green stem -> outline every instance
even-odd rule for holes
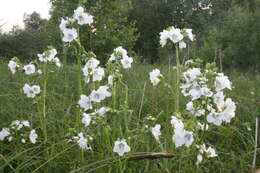
[[[175,98],[175,112],[178,113],[179,111],[179,94],[180,78],[180,69],[179,54],[179,50],[177,45],[175,46],[176,52],[176,66],[177,70],[176,75],[176,83]]]
[[[78,95],[80,96],[82,93],[82,89],[81,74],[81,60],[80,55],[77,55],[77,70],[78,86]],[[80,121],[81,117],[80,107],[79,109],[78,107],[78,111],[76,123],[77,128],[80,129],[81,125]]]
[[[47,85],[47,64],[44,64],[44,74],[43,89],[43,127],[44,139],[44,143],[46,143],[48,138],[47,137],[47,132],[46,121],[47,123],[46,118],[46,101]]]

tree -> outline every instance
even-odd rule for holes
[[[49,40],[47,31],[46,30],[46,26],[47,20],[41,18],[39,14],[35,12],[30,15],[25,14],[24,19],[25,27],[26,28],[22,29],[18,26],[14,26],[11,32],[1,35],[0,40],[0,56],[5,57],[9,59],[15,56],[19,57],[19,59],[23,60],[27,60],[34,59],[38,53],[46,49],[47,45],[49,44]]]
[[[51,0],[52,5],[50,22],[54,25],[56,25],[56,31],[60,30],[58,28],[61,18],[68,16],[71,17],[75,9],[79,6],[83,6],[87,12],[94,16],[94,23],[92,27],[82,26],[80,29],[82,35],[81,38],[82,43],[86,49],[94,52],[97,56],[100,61],[105,61],[117,46],[122,46],[127,49],[131,50],[135,44],[138,35],[136,30],[134,21],[128,22],[128,11],[132,4],[124,0],[85,0],[80,2],[77,0],[68,1],[62,0]],[[61,38],[58,39],[61,40]]]

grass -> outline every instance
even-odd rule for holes
[[[125,90],[122,86],[118,86],[116,100],[118,109],[131,109],[126,113],[122,111],[117,113],[110,113],[105,117],[105,121],[97,120],[87,132],[95,139],[91,143],[93,151],[87,151],[81,156],[77,145],[67,143],[69,133],[73,133],[76,119],[76,113],[78,97],[76,68],[67,65],[63,69],[50,74],[47,83],[47,127],[48,141],[45,145],[40,128],[40,114],[37,110],[36,105],[32,100],[25,97],[21,89],[25,83],[33,80],[22,74],[11,75],[6,66],[3,62],[0,66],[0,129],[7,126],[15,119],[28,119],[39,134],[38,142],[34,145],[28,144],[0,142],[0,172],[112,172],[146,173],[155,172],[190,172],[195,173],[204,172],[213,173],[235,172],[251,172],[254,146],[255,117],[260,116],[260,73],[255,75],[231,71],[227,72],[235,88],[228,94],[237,104],[236,116],[231,123],[220,127],[212,126],[206,136],[207,143],[212,144],[216,149],[219,157],[205,160],[200,167],[195,166],[196,154],[192,149],[181,148],[175,149],[172,140],[172,131],[168,126],[173,109],[174,99],[170,92],[162,86],[153,88],[150,83],[148,74],[155,67],[151,65],[136,65],[131,69],[124,72],[124,78],[129,88],[129,99],[128,108],[118,106],[124,104]],[[127,158],[141,153],[164,152],[151,135],[150,130],[145,125],[153,126],[157,123],[162,123],[162,146],[167,152],[185,155],[185,157],[177,156],[171,159],[162,159],[135,161],[127,161]],[[112,152],[114,143],[119,138],[125,138],[131,147],[131,153],[122,159]],[[157,65],[167,80],[173,83],[173,75],[168,73],[168,66]],[[260,148],[258,147],[257,164],[260,168]],[[184,110],[186,101],[181,97],[181,109]],[[152,122],[145,119],[149,116],[153,116],[156,120]],[[83,89],[86,94],[89,87],[84,83]],[[108,106],[112,106],[111,100],[104,102]],[[80,163],[78,157],[82,157]]]

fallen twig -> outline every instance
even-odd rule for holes
[[[168,153],[163,153],[164,152],[160,153],[152,153],[139,155],[128,158],[129,161],[133,160],[137,160],[152,159],[167,158],[181,157],[182,158],[187,156],[183,155],[180,155]]]

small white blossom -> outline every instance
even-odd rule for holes
[[[30,86],[27,84],[25,84],[23,88],[24,94],[27,94],[25,95],[29,98],[35,98],[35,96],[41,92],[40,87],[41,86],[36,85]]]
[[[82,132],[78,134],[78,138],[77,143],[81,149],[85,150],[89,150],[92,148],[88,145],[88,141],[87,138],[85,138]]]
[[[161,134],[160,128],[161,130],[161,125],[160,124],[156,124],[155,127],[153,127],[151,131],[152,131],[152,134],[157,141],[159,141],[159,138]]]
[[[89,114],[83,113],[82,117],[83,115],[82,122],[85,126],[86,127],[88,127],[89,126],[91,122],[91,118]]]
[[[171,123],[174,128],[184,128],[184,126],[183,122],[176,117],[174,116],[172,116],[171,119]]]
[[[153,85],[154,86],[158,85],[158,84],[160,81],[160,77],[162,77],[161,73],[160,75],[160,70],[158,69],[154,69],[153,71],[149,73],[150,79],[150,80]]]
[[[182,41],[179,43],[179,48],[182,49],[187,47],[186,43]]]
[[[192,144],[194,140],[193,136],[193,132],[189,131],[187,131],[183,128],[175,128],[173,137],[172,138],[175,143],[176,148],[177,147],[181,147],[179,146],[186,145],[184,146],[188,147]]]
[[[197,157],[196,165],[198,165],[202,162],[203,158],[201,154],[198,154]]]
[[[74,19],[76,19],[77,20],[79,25],[83,25],[86,24],[91,25],[93,22],[93,16],[85,12],[84,13],[84,9],[83,7],[79,7],[75,10],[74,11],[74,16],[73,14]]]
[[[101,116],[105,115],[110,109],[106,107],[101,107],[101,108],[97,110],[97,114]]]
[[[101,81],[103,78],[105,74],[104,69],[104,68],[99,67],[93,70],[93,81]]]
[[[129,146],[128,146],[125,140],[120,140],[122,141],[116,141],[114,145],[113,152],[119,153],[118,154],[119,156],[123,156],[125,152],[126,153],[131,151],[131,150]]]
[[[0,132],[0,141],[2,141],[7,137],[10,135],[9,128],[3,128]]]
[[[13,75],[14,73],[15,75],[17,67],[19,67],[19,65],[14,61],[10,60],[8,64],[8,67]]]
[[[114,77],[111,75],[109,75],[108,78],[108,85],[111,86],[113,85],[113,81]]]
[[[81,95],[80,98],[79,102],[78,103],[82,109],[84,109],[86,111],[90,109],[92,109],[91,99],[85,95]]]
[[[38,136],[35,130],[34,129],[30,131],[30,133],[29,138],[32,144],[35,144],[38,137]]]
[[[73,28],[71,29],[67,29],[63,30],[63,33],[64,35],[62,39],[63,42],[71,42],[77,38],[78,36],[77,30]]]
[[[129,57],[125,56],[127,57],[123,57],[123,59],[121,59],[121,63],[124,69],[125,68],[126,69],[131,68],[131,65],[133,61],[133,58]]]
[[[188,35],[189,39],[192,41],[194,41],[194,35],[192,33],[192,29],[185,29],[185,31]]]
[[[217,77],[216,76],[215,84],[216,90],[219,91],[224,89],[227,88],[231,90],[231,83],[226,75],[225,77],[223,73],[219,73]]]
[[[63,31],[68,28],[66,26],[68,25],[69,21],[62,18],[61,21],[60,25],[59,26],[60,30]]]

